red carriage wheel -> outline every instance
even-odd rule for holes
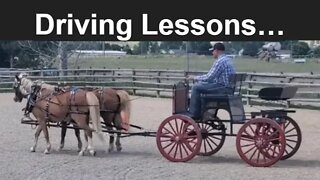
[[[162,122],[159,127],[157,133],[156,138],[157,146],[160,152],[164,157],[170,161],[175,162],[185,162],[191,160],[194,156],[198,154],[201,146],[201,135],[200,130],[197,124],[193,120],[186,116],[177,114],[169,117]]]
[[[247,163],[252,166],[259,167],[268,167],[274,164],[281,159],[284,153],[286,144],[284,131],[281,129],[280,125],[273,120],[266,118],[257,118],[251,120],[247,122],[240,128],[236,138],[236,145],[238,153],[243,160]]]
[[[205,156],[209,156],[214,154],[218,152],[222,147],[225,141],[226,134],[225,133],[226,130],[224,125],[220,120],[218,117],[217,119],[212,121],[208,121],[207,123],[198,123],[201,133],[202,137],[202,141],[200,151],[198,155]]]
[[[293,119],[287,116],[286,118],[285,116],[285,122],[280,126],[284,129],[286,142],[286,146],[285,151],[281,159],[282,160],[288,159],[289,158],[293,156],[298,150],[301,144],[302,138],[300,127],[298,125]]]

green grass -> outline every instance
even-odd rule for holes
[[[185,56],[176,57],[172,56],[128,56],[119,58],[113,57],[95,58],[77,59],[79,60],[71,59],[69,61],[69,68],[77,68],[78,66],[81,68],[90,68],[88,67],[97,68],[124,68],[147,69],[162,69],[183,70],[187,70],[187,57]],[[307,63],[301,64],[296,64],[292,62],[281,62],[278,60],[273,60],[269,63],[260,60],[255,58],[237,58],[233,61],[238,72],[276,72],[274,73],[282,72],[303,73],[316,72],[314,73],[320,72],[320,64],[317,59],[308,59]],[[213,60],[211,56],[189,56],[189,70],[201,70],[206,71],[212,66]]]

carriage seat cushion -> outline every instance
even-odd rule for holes
[[[296,93],[298,88],[293,86],[289,86],[285,87],[270,87],[262,88],[259,92],[258,94],[259,98],[266,100],[287,100],[294,97]]]
[[[233,90],[230,88],[218,88],[220,89],[209,90],[205,93],[201,93],[201,97],[204,98],[227,98],[231,96],[233,96]]]

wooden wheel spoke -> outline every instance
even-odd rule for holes
[[[166,131],[174,136],[176,135],[170,131],[170,130],[165,127],[163,127],[164,131],[165,129]]]
[[[167,134],[169,133],[164,134],[166,133],[162,133],[161,136],[161,138],[171,138],[174,137]],[[171,134],[170,132],[169,134]],[[172,133],[172,135],[173,135],[173,134]]]
[[[276,146],[274,146],[273,150],[270,149],[273,153],[271,157],[275,157],[275,154],[279,154],[280,153],[276,152]]]
[[[209,146],[211,150],[215,150],[214,149],[211,145],[207,139],[205,139],[205,143],[206,141]],[[216,146],[217,146],[217,145],[216,144]]]
[[[204,146],[204,151],[207,152],[207,148],[206,143],[207,145],[207,141],[206,139],[203,141],[204,143],[203,142]]]
[[[296,129],[295,128],[294,126],[293,128],[292,128],[289,130],[284,133],[286,134]]]
[[[189,155],[188,150],[186,148],[183,142],[181,145],[186,153],[187,155],[188,157]]]
[[[286,141],[297,143],[297,141],[295,140],[290,139],[286,139]]]
[[[184,124],[182,121],[180,125],[179,132],[181,134],[183,134],[183,130]]]
[[[280,137],[278,137],[276,138],[268,139],[268,142],[277,141],[277,139],[280,143]]]
[[[279,134],[278,130],[277,130],[273,132],[268,136],[270,137],[275,136],[273,135],[277,135],[278,132]]]
[[[182,145],[180,144],[178,145],[180,152],[180,157],[182,160],[183,156],[182,149]]]
[[[170,121],[168,123],[172,130],[173,130],[174,134],[177,134],[179,132],[175,132],[175,131]]]
[[[257,147],[249,159],[252,160],[252,159],[257,151],[258,151],[258,149]]]
[[[288,122],[285,126],[285,129],[291,124],[289,120]]]
[[[294,149],[294,147],[287,143],[285,144],[292,149]]]
[[[189,143],[185,142],[182,143],[185,144],[188,149],[192,152],[193,151],[193,147],[191,147],[191,145]]]
[[[242,137],[246,137],[247,138],[254,139],[254,136],[250,135],[247,131],[244,131],[245,134],[242,134],[241,138]]]
[[[223,139],[218,137],[217,137],[213,135],[212,136],[208,136],[208,138],[212,138],[220,141]]]
[[[249,127],[253,134],[257,134],[256,133],[250,124]],[[247,135],[251,136],[246,130],[244,131]]]
[[[168,154],[172,153],[171,152],[177,144],[175,142],[174,144],[169,151]]]
[[[262,152],[258,151],[257,159],[257,163],[259,163],[260,153]],[[264,156],[263,154],[262,156]]]
[[[172,140],[170,139],[167,139],[163,140],[159,140],[162,142],[172,142]]]
[[[254,146],[242,154],[247,154],[249,152],[256,147]]]
[[[196,139],[197,137],[197,135],[187,135],[189,136],[185,136],[184,139]]]
[[[178,127],[178,124],[177,119],[173,120],[175,121],[175,124],[177,135],[180,131]]]
[[[289,154],[289,153],[285,147],[285,154]]]
[[[254,142],[254,140],[247,137],[243,137],[242,135],[241,140],[245,141]]]
[[[163,149],[165,149],[174,143],[175,142],[172,142],[163,147]]]
[[[174,156],[174,158],[176,158],[179,147],[179,145],[178,143],[175,149]]]
[[[246,147],[250,146],[255,145],[255,143],[251,143],[249,144],[241,145],[241,147]]]
[[[294,134],[290,135],[286,135],[286,138],[291,137],[298,137],[298,134]]]
[[[216,142],[213,142],[215,141],[211,139],[209,135],[209,137],[207,139],[211,141],[215,146],[218,146]]]

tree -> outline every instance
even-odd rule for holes
[[[0,59],[2,60],[0,63],[0,67],[22,68],[24,68],[37,67],[39,63],[39,59],[34,55],[29,52],[25,51],[21,48],[20,49],[19,45],[17,41],[0,41]]]
[[[258,53],[260,48],[263,46],[264,42],[254,41],[249,41],[243,44],[243,46],[244,52],[243,50],[243,55],[252,56],[252,57],[257,56],[257,52]]]
[[[314,57],[319,58],[320,56],[320,46],[316,47],[313,51],[313,53]]]
[[[160,52],[160,47],[158,43],[159,42],[150,42],[149,46],[150,48],[150,53],[157,54],[161,53]]]
[[[307,55],[310,50],[310,48],[306,42],[298,42],[292,45],[292,56],[296,56],[295,57],[303,55]]]
[[[189,43],[190,51],[188,52],[198,53],[196,54],[203,55],[208,55],[212,53],[208,50],[212,47],[209,41],[193,41]]]
[[[134,45],[132,49],[132,53],[133,55],[137,55],[141,53],[141,49],[140,49],[139,45]]]
[[[149,51],[149,47],[150,41],[140,41],[138,44],[139,50],[140,48],[140,53],[138,54],[147,54]]]
[[[127,52],[125,53],[132,55],[130,54],[134,54],[133,53],[129,45],[128,44],[123,47],[123,51]]]
[[[41,66],[44,67],[51,67],[57,59],[59,62],[59,70],[68,69],[68,59],[74,54],[74,50],[80,49],[82,42],[78,42],[58,41],[19,41],[19,43],[20,47],[29,52],[32,54],[36,55],[40,59],[42,63]],[[60,75],[65,74],[67,73],[65,72],[64,72]]]
[[[160,43],[160,49],[162,49],[167,51],[171,49],[181,49],[183,46],[183,41],[164,41]]]
[[[286,50],[291,50],[292,46],[293,45],[299,42],[298,40],[289,40],[285,41],[280,41],[281,45],[281,49]]]

